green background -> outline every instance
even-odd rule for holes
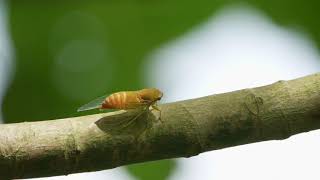
[[[259,9],[272,18],[277,24],[305,32],[315,41],[318,48],[320,44],[320,20],[319,1],[303,1],[281,0],[259,1],[251,0],[245,1],[209,0],[191,1],[187,0],[163,1],[150,0],[90,1],[39,1],[31,0],[27,1],[14,0],[8,1],[9,9],[9,28],[15,51],[15,69],[12,81],[4,99],[3,108],[4,118],[7,123],[26,121],[35,121],[68,117],[76,115],[75,110],[81,105],[89,101],[93,98],[104,94],[122,90],[140,89],[146,86],[144,78],[141,74],[146,55],[163,44],[181,36],[195,26],[204,22],[222,8],[228,5],[247,5]],[[127,166],[130,173],[140,179],[166,179],[176,166],[174,159]],[[72,55],[65,52],[67,48],[80,53]]]

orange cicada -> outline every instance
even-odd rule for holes
[[[92,101],[82,106],[77,110],[80,111],[84,111],[94,109],[98,109],[102,110],[109,109],[113,109],[124,110],[142,108],[147,108],[151,107],[156,110],[157,110],[161,113],[160,109],[156,106],[157,101],[158,101],[162,98],[163,94],[161,91],[155,88],[147,88],[149,89],[144,89],[136,91],[124,91],[111,94],[112,95],[103,96]]]

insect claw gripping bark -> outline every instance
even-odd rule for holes
[[[151,105],[152,108],[151,111],[154,110],[158,111],[159,113],[159,119],[161,123],[163,123],[162,118],[162,112],[159,108],[159,107],[155,105]]]

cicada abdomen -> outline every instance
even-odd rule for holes
[[[120,92],[114,93],[107,97],[102,103],[100,108],[103,109],[133,109],[144,105],[144,104],[135,91],[127,91],[125,92]]]

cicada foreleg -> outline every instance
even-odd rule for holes
[[[158,111],[159,113],[159,119],[162,124],[163,122],[161,116],[161,112],[162,112],[156,104],[152,104],[151,107],[152,107],[151,111],[154,110]]]

